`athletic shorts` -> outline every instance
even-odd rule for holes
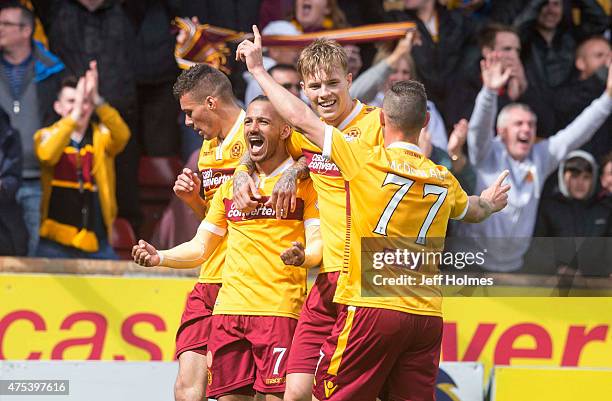
[[[313,394],[318,400],[345,401],[372,401],[378,397],[385,401],[415,400],[424,401],[433,401],[438,368],[443,327],[443,321],[441,317],[411,314],[387,309],[344,306],[332,331],[331,335],[322,346],[322,356],[315,375]]]
[[[271,316],[216,315],[211,318],[211,334],[208,346],[208,376],[207,397],[212,398],[218,398],[223,395],[239,393],[244,394],[243,389],[247,386],[260,393],[281,393],[285,391],[286,373],[286,365],[297,320],[292,318]]]
[[[176,336],[176,351],[175,356],[177,360],[181,353],[188,351],[193,351],[205,355],[206,353],[206,346],[209,339],[210,329],[210,322],[215,301],[221,285],[220,283],[196,283],[193,289],[187,299]]]
[[[333,298],[335,293],[339,272],[319,273],[304,304],[299,318],[287,364],[287,373],[307,373],[314,374],[320,355],[321,346],[331,333],[339,312],[344,305],[334,303]]]

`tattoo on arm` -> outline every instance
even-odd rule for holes
[[[301,180],[305,179],[309,177],[309,169],[307,161],[305,157],[301,156],[293,165],[293,166],[286,171],[290,171],[294,174],[296,179]]]
[[[250,156],[248,152],[245,152],[245,153],[242,158],[240,164],[246,166],[248,169],[248,175],[250,176],[255,170],[255,163],[252,161]]]

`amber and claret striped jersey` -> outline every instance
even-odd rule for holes
[[[206,201],[210,202],[218,188],[225,182],[232,178],[235,168],[239,165],[246,148],[243,131],[243,121],[246,113],[242,110],[221,144],[217,138],[203,141],[198,161],[198,167],[202,184],[202,196]],[[225,262],[226,240],[225,238],[207,261],[202,264],[198,281],[202,283],[221,283],[221,272]]]
[[[399,265],[400,270],[415,277],[415,285],[384,283],[381,276],[374,280],[377,270],[372,266],[362,265],[362,257],[366,262],[373,258],[372,252],[394,252],[397,248],[392,246],[394,239],[402,238],[401,243],[408,241],[412,244],[403,248],[413,252],[442,252],[449,219],[462,219],[467,211],[468,197],[456,179],[445,167],[437,165],[423,155],[416,145],[405,142],[396,142],[387,147],[381,146],[369,147],[356,138],[346,139],[344,134],[328,125],[325,130],[324,156],[329,157],[338,165],[347,183],[347,192],[349,199],[347,206],[347,251],[342,272],[339,279],[334,302],[357,306],[383,308],[424,315],[441,316],[441,291],[436,285],[419,285],[422,276],[430,276],[437,273],[437,265],[427,266],[421,270]],[[395,275],[398,270],[396,264],[392,270]],[[376,242],[385,244],[377,248]],[[362,244],[368,244],[366,249],[362,249]],[[362,281],[362,272],[366,278]]]
[[[297,209],[281,220],[276,220],[274,207],[265,207],[265,202],[269,199],[275,184],[285,170],[294,163],[290,157],[270,175],[259,175],[255,180],[262,198],[256,209],[252,212],[244,214],[237,210],[232,200],[233,196],[233,179],[223,184],[212,199],[210,209],[201,227],[217,235],[225,235],[227,230],[227,246],[223,276],[223,284],[218,295],[213,314],[274,316],[298,318],[306,294],[307,270],[301,267],[285,265],[280,257],[281,253],[292,246],[292,242],[297,241],[305,244],[305,228],[311,225],[319,225],[319,213],[317,207],[317,196],[309,179],[300,181],[297,186]]]
[[[287,143],[287,148],[292,157],[297,158],[303,154],[307,160],[313,185],[318,195],[321,217],[321,234],[323,241],[323,264],[319,272],[329,272],[341,270],[344,251],[346,224],[337,217],[345,215],[346,203],[345,183],[336,164],[324,158],[321,149],[311,142],[303,135],[294,131]],[[380,123],[380,108],[368,106],[356,99],[354,108],[347,118],[337,127],[347,138],[359,138],[361,142],[371,147],[383,144],[382,129]]]

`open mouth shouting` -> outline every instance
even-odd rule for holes
[[[263,136],[259,133],[255,132],[256,133],[249,133],[247,139],[248,146],[250,154],[252,158],[260,158],[264,156],[266,151],[265,148],[265,140]]]

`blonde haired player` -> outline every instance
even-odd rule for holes
[[[310,180],[301,181],[297,189],[296,209],[281,220],[276,220],[273,208],[265,206],[264,202],[282,173],[294,163],[286,151],[285,142],[291,131],[266,98],[260,97],[252,101],[248,108],[244,122],[244,132],[249,153],[256,165],[257,192],[264,198],[254,210],[246,214],[237,210],[232,200],[232,180],[222,185],[212,199],[211,206],[194,239],[170,250],[157,252],[155,248],[141,240],[133,249],[134,261],[144,265],[160,265],[179,268],[193,267],[210,257],[227,232],[227,246],[222,286],[215,303],[208,346],[208,396],[223,401],[251,398],[255,392],[264,394],[265,400],[280,400],[284,391],[286,363],[294,331],[306,291],[306,269],[319,264],[322,256],[316,195]],[[300,255],[294,255],[297,249],[304,250]]]
[[[477,223],[506,206],[509,185],[501,185],[508,173],[504,172],[494,185],[478,196],[468,197],[451,173],[424,157],[416,145],[421,128],[426,125],[428,119],[425,90],[421,84],[411,81],[397,83],[387,92],[380,117],[384,130],[384,145],[372,147],[357,138],[349,138],[337,129],[320,120],[307,106],[298,104],[285,89],[275,83],[263,67],[261,60],[261,36],[254,26],[255,42],[244,41],[238,46],[237,57],[245,61],[248,68],[279,112],[292,125],[323,150],[323,156],[336,163],[347,183],[348,204],[346,210],[347,227],[345,260],[334,300],[343,305],[331,333],[323,344],[315,376],[314,396],[318,399],[360,401],[373,400],[380,395],[384,399],[402,400],[412,399],[433,400],[439,357],[442,328],[440,297],[415,297],[401,291],[373,298],[362,297],[361,267],[361,239],[367,237],[416,237],[426,248],[428,236],[441,237],[445,235],[449,217]],[[436,288],[423,287],[426,292],[436,294]]]
[[[273,195],[271,202],[276,207],[277,215],[283,215],[293,209],[291,194],[295,192],[296,178],[306,178],[309,172],[318,195],[321,219],[321,233],[323,240],[323,264],[309,293],[301,314],[288,362],[287,387],[284,400],[310,400],[312,383],[316,367],[320,357],[320,344],[328,337],[335,322],[340,306],[332,301],[342,264],[345,245],[345,221],[341,218],[346,212],[346,200],[345,183],[336,164],[324,158],[320,147],[300,134],[294,133],[287,142],[287,147],[292,157],[302,159],[286,172],[275,189],[280,195],[277,200]],[[347,56],[342,46],[332,40],[320,39],[307,46],[301,53],[298,62],[298,70],[302,78],[302,88],[312,107],[325,123],[335,126],[348,137],[358,138],[368,146],[373,147],[382,143],[382,131],[380,123],[380,109],[363,104],[358,99],[352,99],[349,93],[352,77],[348,70]],[[251,197],[247,174],[240,175],[241,166],[237,171],[235,181],[235,203],[247,211],[257,201]],[[413,33],[408,33],[399,46],[406,52],[410,51]]]

